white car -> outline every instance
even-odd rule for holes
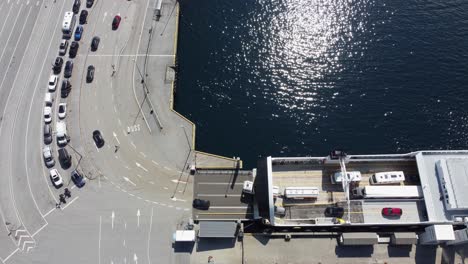
[[[58,82],[58,77],[55,75],[51,75],[49,79],[48,86],[48,88],[50,92],[54,92],[56,89]]]
[[[64,119],[66,117],[67,105],[66,103],[60,103],[59,105],[58,112],[58,116],[60,119]]]
[[[52,119],[52,108],[48,106],[47,105],[44,109],[44,120],[46,124],[47,124],[51,123]]]
[[[49,168],[54,166],[55,164],[55,160],[54,160],[50,146],[44,146],[43,151],[43,155],[44,161],[47,167]]]
[[[59,187],[63,186],[63,182],[61,177],[57,169],[53,169],[51,170],[50,171],[50,178],[53,184],[56,188],[61,188]]]

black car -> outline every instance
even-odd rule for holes
[[[99,130],[95,130],[93,133],[93,140],[94,140],[97,147],[100,148],[103,146],[104,146],[105,141],[104,140],[102,136],[102,135]]]
[[[53,139],[52,134],[52,130],[50,125],[49,124],[45,124],[44,127],[44,143],[45,145],[49,145],[52,141]]]
[[[53,70],[54,74],[58,74],[62,71],[61,70],[63,63],[63,59],[61,57],[57,57],[54,62],[53,66]]]
[[[208,210],[210,206],[210,201],[201,199],[194,199],[192,204],[193,206],[193,208],[201,210]]]
[[[66,78],[70,78],[72,76],[73,68],[73,62],[74,61],[68,60],[65,65],[64,76]]]
[[[91,51],[96,51],[98,48],[100,42],[100,38],[96,36],[94,37],[93,38],[91,42]]]
[[[72,86],[68,80],[64,80],[62,81],[61,90],[61,96],[62,98],[66,98],[69,94],[71,90]]]
[[[342,207],[327,207],[325,210],[325,216],[328,217],[335,217],[342,218],[344,214],[344,208]]]
[[[73,10],[72,8],[73,13],[77,14],[79,11],[81,3],[80,0],[75,0],[73,6]]]
[[[69,55],[70,58],[75,58],[79,47],[79,43],[77,41],[73,41],[70,46]]]
[[[79,21],[79,22],[81,25],[86,24],[87,20],[88,12],[87,10],[83,10],[80,12]]]
[[[91,83],[93,81],[94,77],[94,75],[95,69],[93,65],[89,65],[91,66],[88,66],[86,79],[87,83]]]
[[[60,148],[58,151],[59,156],[59,160],[61,165],[63,169],[67,169],[71,167],[72,161],[71,157],[68,152],[65,148]]]
[[[121,19],[120,15],[116,15],[113,20],[112,23],[112,30],[117,30],[120,24],[121,20]]]
[[[94,3],[94,0],[87,0],[86,2],[86,6],[87,8],[91,8]]]
[[[84,186],[85,185],[85,181],[84,178],[79,171],[75,170],[73,170],[71,174],[71,178],[75,185],[80,188]]]

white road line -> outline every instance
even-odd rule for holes
[[[158,166],[159,165],[156,161],[152,160],[153,163]]]
[[[163,168],[167,170],[171,170],[171,169],[165,166]]]
[[[103,20],[102,21],[104,22],[107,15],[107,13],[106,11],[103,15]]]
[[[147,57],[145,56],[152,57],[172,57],[176,56],[172,54],[147,54],[149,55],[143,54],[119,54],[121,55],[113,54],[89,54],[88,57]],[[79,56],[84,56],[82,55],[76,55]],[[101,48],[102,50],[102,47]]]
[[[142,178],[142,176],[138,174],[135,174],[140,178]]]
[[[10,5],[9,12],[8,10],[7,16],[5,20],[5,23],[3,25],[1,30],[0,31],[0,37],[3,32],[4,28],[7,23],[6,23],[8,20],[8,18],[10,14],[12,7],[12,5]]]
[[[140,152],[141,155],[145,158],[146,158],[146,155],[142,152]]]
[[[2,260],[6,263],[7,262],[9,258],[13,256],[18,250],[19,252],[19,248],[16,248],[11,254],[4,259]]]
[[[130,140],[130,144],[136,149],[136,145],[131,141]]]
[[[48,225],[48,223],[47,223],[44,225],[33,234],[30,236],[34,238],[35,234],[36,235]],[[53,208],[50,212],[54,211],[55,210],[57,209],[55,208]]]
[[[148,170],[140,164],[136,162],[136,164],[135,162],[136,166],[142,169],[146,172],[148,172]]]
[[[80,197],[78,196],[76,197],[65,205],[62,209],[63,210],[64,210],[75,201]]]
[[[151,208],[150,225],[148,235],[147,248],[147,252],[148,264],[151,264],[150,251],[150,244],[152,228],[153,211],[153,207]],[[146,201],[148,201],[147,199]]]
[[[149,183],[154,185],[155,183],[153,181],[149,181]]]
[[[121,120],[119,119],[117,119],[120,126],[122,125]]]
[[[100,264],[101,262],[101,228],[102,222],[102,218],[100,215],[99,220],[99,231],[98,248],[98,263]]]
[[[21,13],[22,6],[21,6],[17,16],[13,25],[11,31],[3,49],[2,53],[0,57],[0,62],[2,61],[4,54],[7,48],[8,44],[9,41],[13,32],[13,30]],[[15,48],[12,54],[15,54],[15,52],[24,29],[26,25],[26,23],[24,23],[22,30],[18,39],[16,43]],[[7,71],[5,71],[5,74],[0,85],[0,90],[2,89],[4,81],[6,77],[7,73]],[[9,61],[6,65],[10,66],[12,61],[14,57],[14,56],[12,56]]]
[[[45,214],[44,215],[43,217],[46,217],[55,210],[57,209],[55,208],[51,208],[53,209],[49,209],[51,210]]]
[[[112,132],[114,137],[120,146],[120,142],[118,138],[116,133],[114,131]]]
[[[129,193],[130,196],[134,197],[136,195]]]
[[[37,1],[36,4],[36,6],[39,6],[40,2],[41,1]]]
[[[115,105],[114,106],[114,112],[117,113],[117,109]],[[119,123],[120,123],[120,122],[119,121]]]
[[[115,158],[118,159],[118,157],[119,156],[115,155]]]
[[[99,152],[100,152],[99,148],[95,145],[95,147],[98,153]]]

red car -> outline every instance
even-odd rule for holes
[[[122,18],[118,15],[116,15],[113,20],[112,24],[112,28],[113,30],[117,30],[119,26],[121,19]]]
[[[402,209],[400,208],[383,208],[382,211],[382,215],[387,216],[401,216],[402,214]]]

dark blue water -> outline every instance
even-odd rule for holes
[[[468,149],[468,1],[348,1],[280,0],[276,1],[184,0],[181,5],[178,51],[179,68],[176,109],[197,124],[196,145],[197,150],[228,156],[240,156],[248,167],[255,167],[258,158],[264,156],[308,156],[325,155],[332,149],[339,147],[356,154],[381,153],[400,153],[425,149]]]

